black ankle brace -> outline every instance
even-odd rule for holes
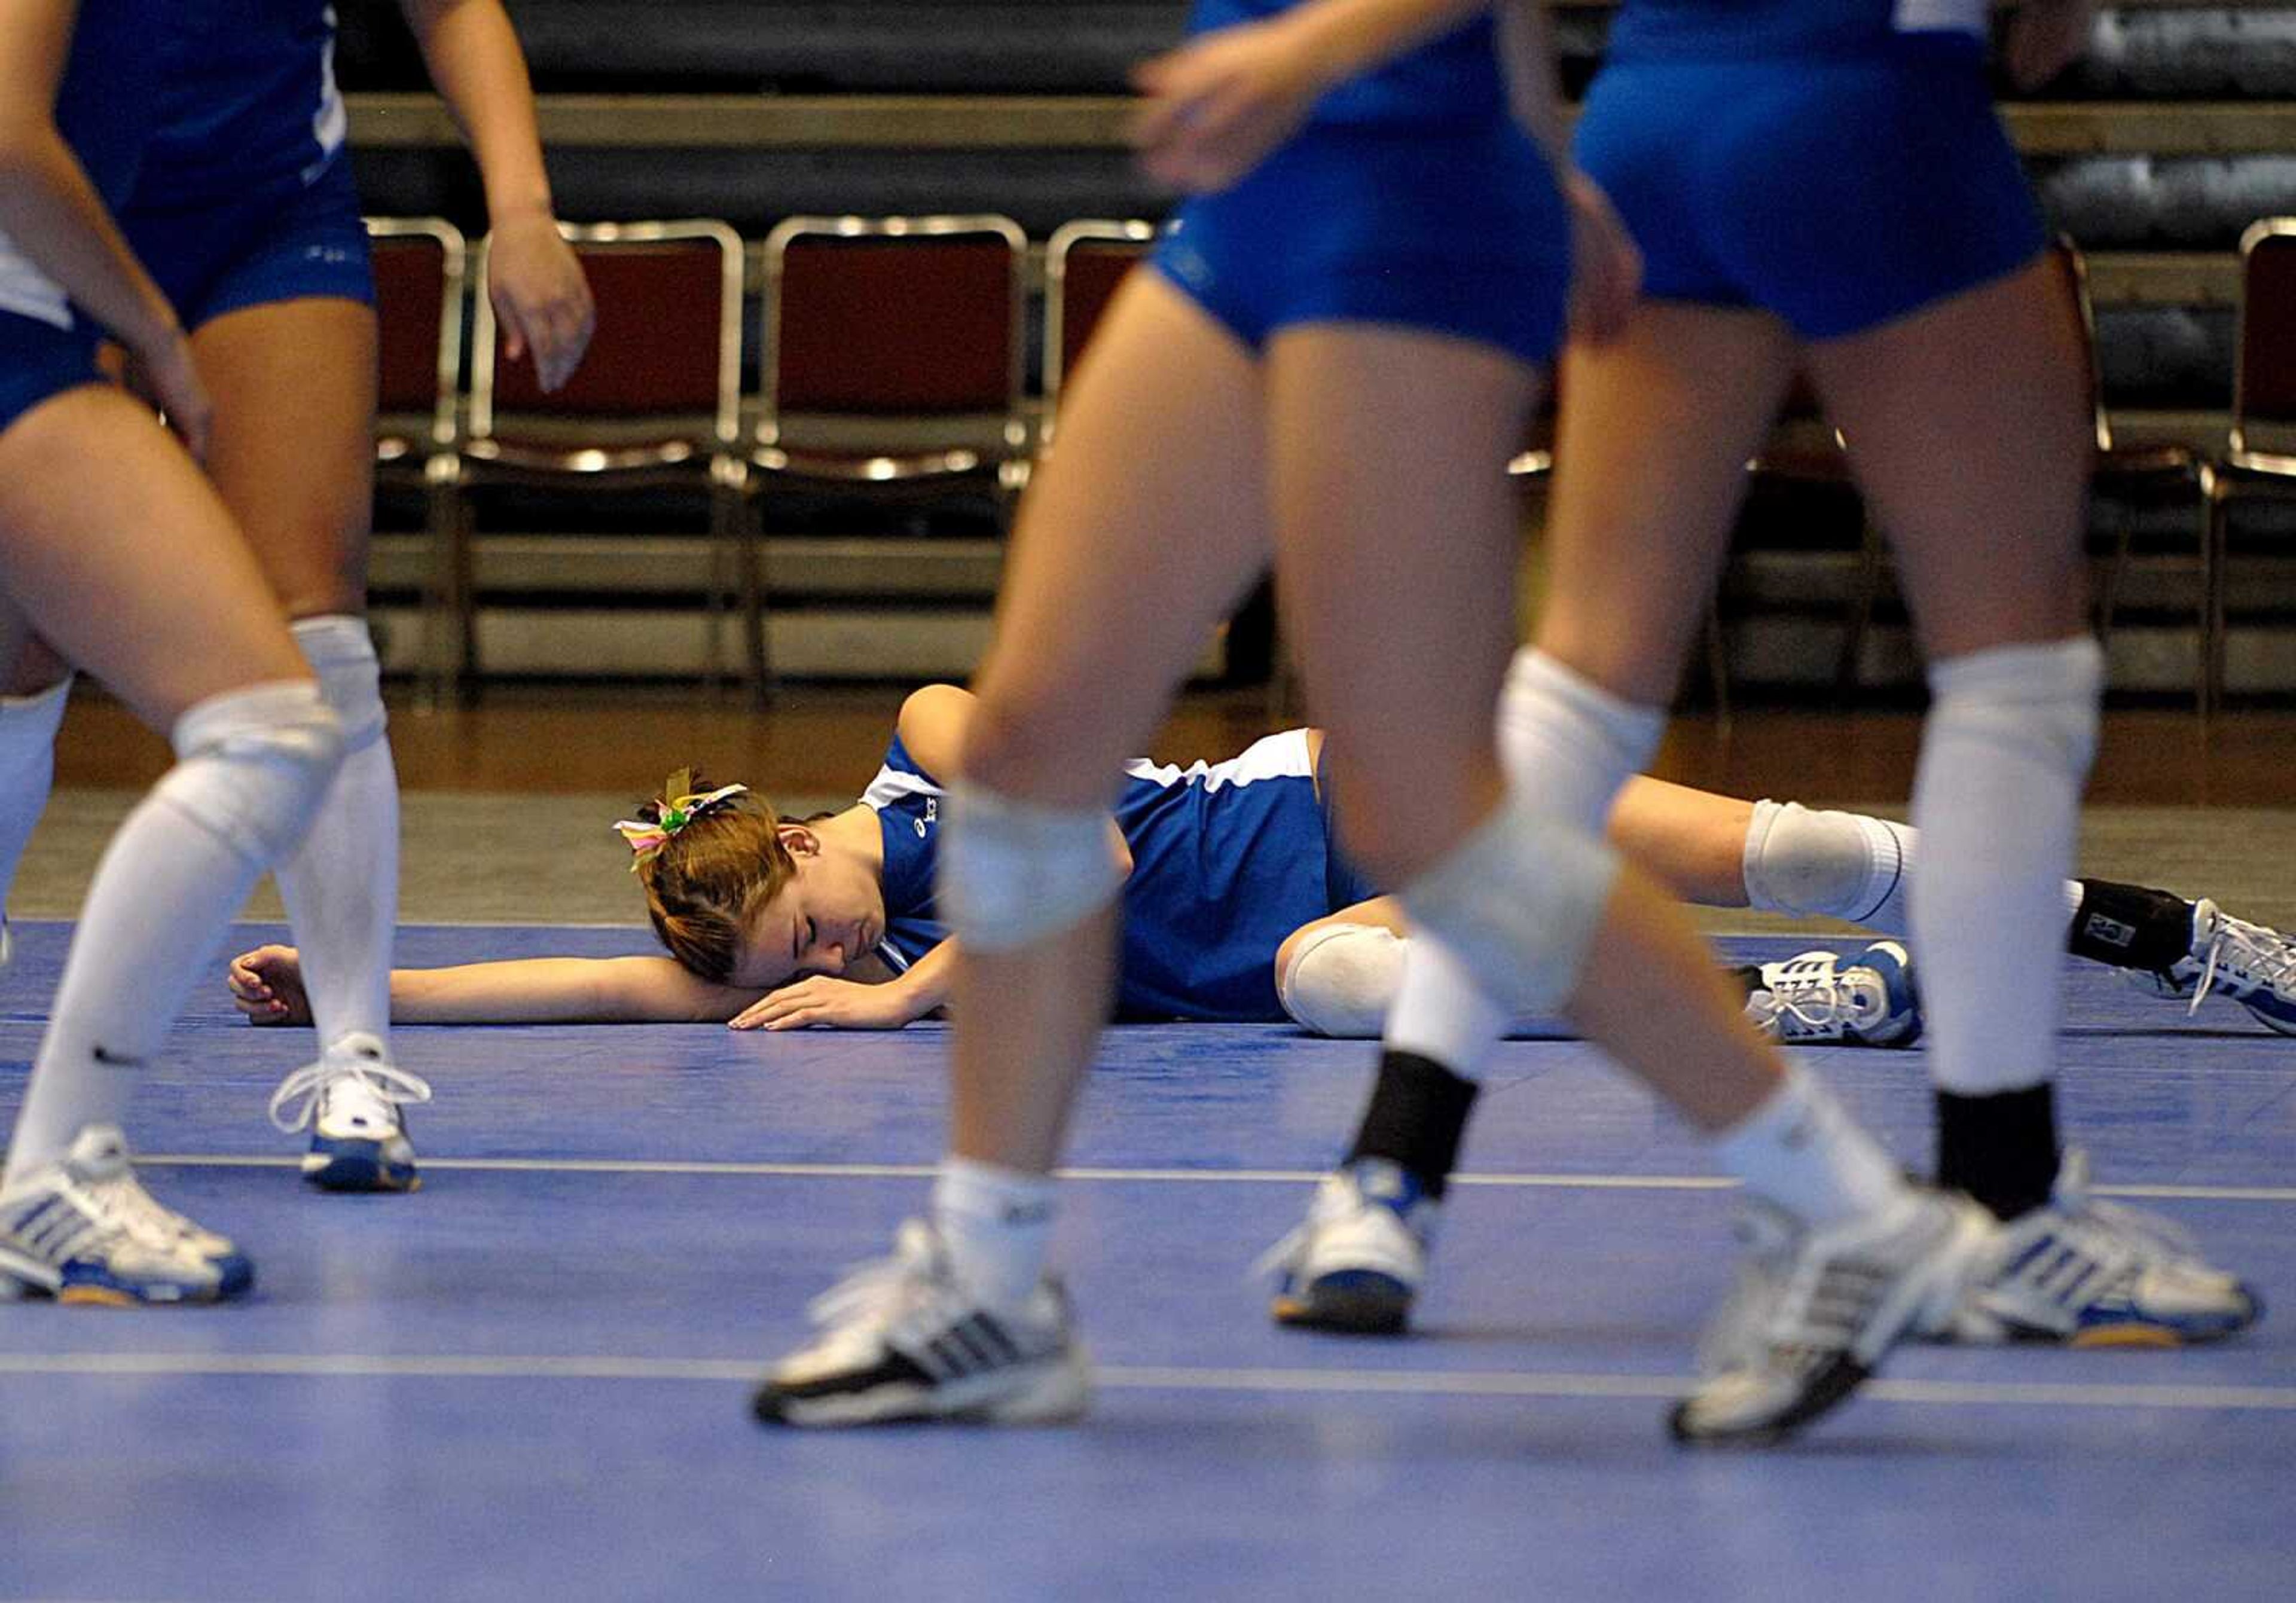
[[[2140,887],[2092,879],[2082,879],[2083,899],[2072,920],[2068,946],[2072,954],[2121,968],[2162,973],[2190,954],[2193,904],[2169,893]]]

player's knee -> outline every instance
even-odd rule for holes
[[[2085,776],[2093,762],[2104,675],[2103,655],[2094,637],[2084,634],[2057,642],[2003,646],[1966,653],[1932,664],[1929,675],[1933,697],[1926,740],[1973,740],[2013,750],[2066,775]]]
[[[999,794],[977,781],[963,781],[949,788],[937,882],[939,903],[954,934],[967,948],[985,952],[1008,951],[1035,944],[1075,926],[1114,898],[1124,879],[1114,831],[1105,811],[1049,806]]]
[[[298,645],[317,677],[324,698],[341,723],[345,754],[365,748],[384,737],[388,716],[380,691],[380,665],[367,626],[361,617],[339,613],[300,618],[291,626]]]
[[[1443,939],[1472,972],[1488,994],[1519,1017],[1557,1011],[1575,994],[1618,872],[1618,856],[1609,846],[1518,796],[1512,797],[1465,839],[1402,893],[1413,920]]]
[[[1379,1036],[1401,981],[1407,944],[1392,931],[1381,927],[1346,923],[1327,923],[1308,927],[1288,938],[1277,955],[1277,994],[1287,1015],[1309,1033],[1337,1038],[1365,1038]]]
[[[340,724],[313,682],[297,680],[262,683],[224,692],[197,703],[178,719],[170,736],[179,760],[155,789],[155,795],[199,822],[252,862],[266,866],[284,856],[299,840],[340,764],[344,748]]]

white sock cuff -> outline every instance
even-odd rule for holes
[[[77,675],[68,673],[54,684],[24,695],[0,697],[0,723],[22,725],[27,733],[35,727],[45,726],[51,740],[60,727]]]
[[[343,724],[345,752],[356,752],[382,738],[388,716],[380,691],[380,664],[366,620],[352,615],[334,614],[302,618],[290,626],[299,649],[318,678],[324,696]]]
[[[995,1305],[1015,1306],[1026,1302],[1041,1279],[1049,1252],[1057,1184],[1052,1176],[1012,1169],[950,1154],[941,1160],[932,1194],[931,1213],[958,1281]]]

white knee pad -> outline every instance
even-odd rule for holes
[[[1514,795],[1450,854],[1404,890],[1402,898],[1414,921],[1444,939],[1493,1000],[1516,1017],[1553,1013],[1574,994],[1618,871],[1619,859],[1607,844],[1546,814]]]
[[[975,951],[996,952],[1021,948],[1070,928],[1110,902],[1122,884],[1125,872],[1111,817],[1105,811],[1046,806],[1006,797],[977,784],[960,781],[949,788],[937,881],[938,898],[953,934]]]
[[[299,649],[317,676],[324,699],[341,723],[345,755],[361,750],[383,738],[388,716],[380,691],[380,665],[365,620],[348,615],[325,615],[298,620],[291,627]]]
[[[341,725],[314,683],[298,680],[259,684],[218,694],[196,704],[179,718],[170,736],[179,761],[156,785],[153,794],[192,818],[258,866],[269,867],[298,843],[340,765],[342,750]]]
[[[1840,811],[1812,811],[1797,803],[1756,802],[1742,858],[1742,877],[1750,905],[1757,910],[1839,918],[1895,934],[1903,932],[1913,830],[1888,821]]]
[[[1373,1038],[1382,1035],[1389,1011],[1401,986],[1407,944],[1392,931],[1377,926],[1341,923],[1321,927],[1301,940],[1277,977],[1278,996],[1288,1016],[1310,1033],[1334,1038]]]
[[[1498,705],[1497,743],[1510,781],[1539,797],[1543,811],[1600,836],[1620,787],[1647,766],[1665,728],[1666,709],[1623,700],[1538,649],[1526,646],[1516,651]]]
[[[1928,672],[1933,701],[1925,729],[1925,741],[1943,738],[1978,740],[2078,780],[2085,778],[2094,759],[2105,666],[2103,650],[2093,637],[2084,634],[2055,642],[1992,648],[1935,662]]]

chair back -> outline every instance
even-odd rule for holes
[[[483,244],[478,274],[471,417],[472,438],[488,441],[512,427],[560,439],[588,430],[636,425],[706,437],[718,446],[732,446],[739,434],[743,268],[741,239],[730,226],[714,218],[559,225],[583,266],[596,307],[596,327],[586,357],[568,382],[553,394],[542,391],[529,352],[509,361],[489,298]]]
[[[993,447],[1015,452],[1026,444],[1023,413],[1027,239],[1018,224],[996,215],[901,217],[796,217],[774,227],[765,241],[767,286],[760,355],[758,441],[768,447],[793,441],[793,429],[827,439],[842,433],[858,441],[886,429],[943,439],[974,433]]]
[[[2235,456],[2258,448],[2283,454],[2296,448],[2296,217],[2259,220],[2247,230],[2241,240],[2242,282],[2230,445]],[[2260,443],[2250,437],[2261,428],[2270,436]]]
[[[365,220],[371,243],[378,331],[378,413],[382,418],[423,419],[420,426],[378,429],[378,451],[388,460],[425,448],[407,436],[424,432],[429,448],[451,448],[456,438],[456,402],[461,376],[467,256],[464,236],[448,222],[436,217],[375,217]]]
[[[1142,220],[1080,219],[1060,225],[1047,241],[1046,262],[1046,308],[1042,364],[1045,409],[1040,435],[1048,443],[1055,429],[1060,395],[1121,283],[1153,248],[1155,226]]]
[[[2111,454],[2114,445],[2109,413],[2105,405],[2097,353],[2098,344],[2095,315],[2086,257],[2071,237],[2060,233],[2052,241],[2050,255],[2066,285],[2078,315],[2082,335],[2086,387],[2092,418],[2095,443],[2100,457]]]

